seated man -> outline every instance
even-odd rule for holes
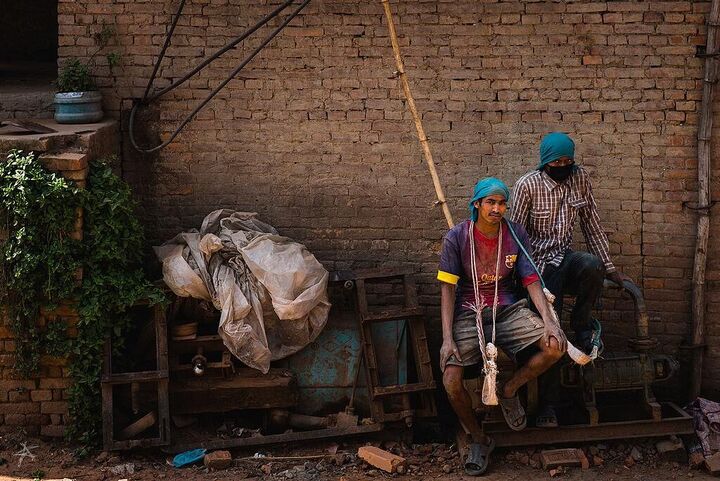
[[[481,362],[482,355],[474,307],[481,307],[484,337],[488,341],[492,341],[513,359],[525,348],[535,345],[536,351],[499,391],[498,400],[507,423],[513,430],[522,430],[526,425],[525,412],[517,397],[517,390],[530,380],[535,378],[560,359],[566,348],[566,337],[551,314],[537,274],[517,243],[521,241],[528,253],[530,248],[524,228],[503,219],[510,192],[503,182],[494,178],[484,178],[476,184],[470,206],[472,218],[453,227],[444,237],[438,275],[441,285],[441,311],[443,342],[440,353],[440,365],[443,372],[443,382],[451,404],[463,427],[472,439],[464,470],[471,475],[479,475],[485,472],[494,443],[484,434],[474,414],[470,396],[463,384],[463,369]],[[516,277],[520,279],[535,304],[540,307],[540,318],[527,307],[527,300],[517,294]]]
[[[526,229],[532,248],[532,255],[548,289],[556,296],[555,309],[560,320],[562,314],[563,296],[567,294],[575,295],[576,299],[570,321],[576,337],[575,346],[588,354],[597,353],[602,348],[598,339],[593,337],[594,327],[590,312],[601,294],[605,276],[622,287],[623,277],[616,269],[610,259],[608,251],[608,240],[600,225],[596,206],[588,173],[574,162],[575,146],[571,138],[564,133],[554,132],[543,137],[540,146],[540,162],[537,169],[522,176],[514,186],[511,220]],[[554,408],[549,404],[542,408],[536,422],[536,426],[551,427],[558,426]],[[570,250],[575,224],[578,219],[590,253]],[[559,386],[549,384],[558,376],[548,374],[553,380],[548,379],[544,388],[548,395],[543,397],[552,405]]]

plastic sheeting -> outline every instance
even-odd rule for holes
[[[328,272],[303,245],[282,236],[271,226],[257,219],[255,214],[224,209],[212,212],[204,220],[200,229],[183,232],[154,250],[162,263],[164,281],[176,295],[210,301],[220,311],[219,334],[230,352],[248,366],[267,373],[272,360],[281,359],[300,350],[316,338],[326,323],[330,307],[327,294]]]
[[[693,416],[694,428],[703,449],[704,456],[708,457],[720,450],[720,403],[715,402],[704,398],[698,398],[685,407],[686,411]]]

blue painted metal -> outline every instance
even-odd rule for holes
[[[339,412],[344,409],[350,398],[355,373],[361,350],[361,345],[356,318],[352,312],[344,313],[334,307],[323,331],[316,340],[297,353],[280,362],[295,374],[299,391],[299,400],[296,412],[320,415]],[[373,339],[379,364],[382,385],[392,385],[407,382],[407,331],[403,327],[404,321],[392,321],[373,325]],[[368,413],[367,390],[362,369],[355,392],[355,407],[362,413]]]

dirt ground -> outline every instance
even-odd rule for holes
[[[74,458],[72,446],[24,437],[21,433],[7,433],[0,438],[0,481],[45,479],[102,480],[231,480],[266,481],[294,480],[301,481],[364,481],[391,478],[419,480],[441,480],[454,481],[474,479],[463,474],[455,446],[440,444],[405,445],[397,442],[383,442],[382,447],[407,458],[408,472],[402,475],[385,473],[369,466],[356,456],[357,448],[365,443],[323,442],[299,447],[281,447],[261,449],[254,451],[233,451],[233,467],[218,471],[209,471],[201,464],[181,469],[172,468],[168,462],[172,457],[157,450],[140,452],[120,453],[97,452],[82,459]],[[546,479],[623,481],[644,480],[714,479],[704,470],[693,470],[685,463],[671,462],[658,459],[653,440],[639,440],[630,444],[616,443],[579,445],[596,464],[588,469],[568,468],[553,477],[539,466],[539,449],[525,449],[519,450],[497,449],[493,454],[490,470],[483,479],[490,481],[501,481]],[[18,455],[22,450],[23,442],[34,457]],[[294,459],[272,459],[280,457],[293,457]]]

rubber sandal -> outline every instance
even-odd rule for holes
[[[556,412],[552,406],[545,406],[536,417],[535,426],[539,428],[557,428],[559,425]]]
[[[517,394],[510,398],[505,398],[501,396],[498,396],[498,400],[503,416],[505,419],[508,426],[511,429],[515,431],[522,431],[527,425],[527,417],[518,397]]]
[[[468,453],[464,467],[465,473],[470,476],[480,476],[485,473],[488,467],[490,454],[491,454],[495,447],[495,442],[492,438],[489,445],[486,445],[478,443],[471,443],[468,447]]]

